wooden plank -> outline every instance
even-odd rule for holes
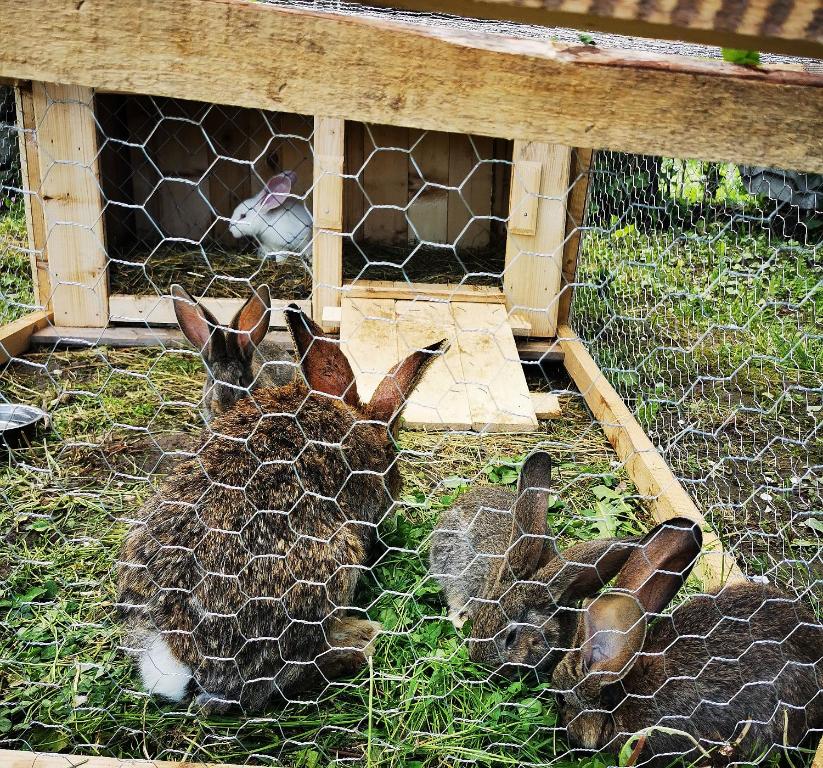
[[[572,329],[567,325],[558,327],[558,338],[563,349],[565,367],[609,440],[641,495],[648,497],[652,513],[657,521],[661,522],[676,516],[684,516],[699,523],[704,532],[704,552],[695,570],[707,588],[717,588],[726,581],[742,581],[745,577],[732,556],[723,551],[722,543],[707,523],[702,514],[675,476],[622,399],[609,383]]]
[[[101,757],[78,755],[0,749],[0,765],[4,768],[76,768],[80,765],[84,768],[241,768],[239,766],[222,763],[185,762]]]
[[[448,213],[449,155],[450,149],[449,134],[437,131],[422,132],[409,130],[410,156],[408,182],[408,193],[410,201],[408,213],[409,230],[408,235],[409,242],[446,243],[448,238]]]
[[[273,122],[277,133],[270,147],[277,165],[276,171],[292,170],[296,173],[297,179],[292,189],[293,193],[302,195],[313,188],[314,180],[314,158],[316,154],[317,140],[315,136],[313,148],[312,135],[317,126],[315,118],[288,112],[276,115]],[[266,180],[273,174],[270,172],[262,178]],[[265,129],[262,135],[266,136],[267,131]],[[271,156],[266,161],[272,161]]]
[[[448,228],[447,241],[460,248],[472,247],[481,249],[489,244],[491,222],[487,218],[492,215],[493,163],[488,162],[493,156],[493,139],[481,136],[471,137],[459,134],[450,134],[448,185],[452,188],[448,197]]]
[[[108,323],[108,296],[107,255],[105,246],[102,203],[98,178],[96,125],[93,107],[93,93],[91,88],[36,82],[32,85],[41,178],[40,189],[47,228],[50,282],[55,324],[100,327]]]
[[[31,335],[36,331],[47,326],[51,322],[52,313],[44,311],[35,311],[27,314],[12,322],[0,327],[0,364],[7,362],[11,358],[22,354],[29,348]]]
[[[517,159],[513,165],[512,174],[511,197],[508,232],[520,235],[535,235],[537,230],[537,220],[541,178],[544,164],[539,161],[529,161],[522,159]]]
[[[311,114],[322,104],[325,115],[370,122],[642,153],[823,172],[823,133],[818,129],[823,107],[822,75],[810,73],[759,69],[718,62],[553,44],[549,41],[480,34],[462,29],[401,23],[387,18],[363,18],[240,0],[182,0],[173,4],[144,0],[85,0],[82,4],[61,0],[28,3],[0,0],[0,71],[7,77],[74,83],[93,87]],[[272,65],[271,56],[237,56],[238,39],[247,51],[289,50]],[[757,120],[741,120],[739,115],[757,115]]]
[[[364,224],[364,239],[397,245],[406,243],[408,238],[408,226],[405,210],[408,204],[409,133],[406,128],[386,125],[368,125],[366,129],[364,153],[366,158],[363,179],[363,184],[367,199],[367,214]]]
[[[533,336],[555,336],[558,301],[560,287],[563,247],[565,236],[565,208],[569,177],[570,151],[569,147],[532,142],[514,141],[514,175],[511,185],[511,209],[519,204],[519,190],[523,182],[517,180],[517,169],[523,161],[541,165],[536,227],[533,235],[522,235],[509,229],[506,246],[504,288],[509,309],[525,314],[531,322]]]
[[[352,366],[356,379],[359,397],[365,402],[369,400],[380,382],[399,360],[398,350],[397,319],[395,312],[395,301],[391,299],[347,299],[343,300],[340,328],[341,345]]]
[[[528,317],[520,313],[509,313],[508,324],[512,331],[513,335],[518,336],[530,336],[532,328]]]
[[[343,223],[342,179],[344,147],[344,121],[340,119],[316,116],[314,131],[314,186],[313,205],[314,227],[312,279],[312,314],[321,324],[324,306],[340,306],[342,279],[342,237],[340,233]]]
[[[461,353],[452,312],[449,303],[422,301],[396,301],[398,352],[398,359],[402,359],[415,350],[423,348],[445,338],[449,340],[450,346],[446,354],[434,361],[421,381],[410,396],[402,418],[407,429],[448,430],[472,430],[472,414],[467,391]]]
[[[821,738],[815,753],[812,764],[812,768],[823,768],[823,738]]]
[[[589,185],[589,174],[592,158],[592,150],[579,148],[572,151],[569,177],[571,186],[567,199],[566,239],[563,248],[561,287],[558,299],[558,324],[568,323],[573,295],[573,285],[576,279],[577,262],[581,243],[581,228],[584,224]]]
[[[176,325],[177,321],[174,312],[172,299],[168,296],[112,294],[109,301],[110,309],[110,317],[113,322],[120,322],[165,325]],[[197,299],[212,312],[219,321],[228,323],[245,301],[241,298],[219,298],[205,296]],[[282,328],[286,327],[283,312],[286,306],[293,302],[308,312],[310,305],[310,300],[273,300],[270,327]]]
[[[560,418],[562,414],[559,399],[555,394],[544,392],[531,392],[530,394],[533,407],[537,418],[541,420]]]
[[[46,311],[51,308],[51,287],[48,263],[46,222],[40,195],[41,176],[39,154],[37,148],[35,115],[32,91],[30,85],[26,87],[14,87],[17,120],[22,184],[24,188],[24,205],[35,301]]]
[[[607,2],[583,2],[577,0],[464,0],[376,0],[375,4],[427,12],[444,13],[556,27],[567,27],[635,36],[689,41],[703,44],[818,58],[823,58],[820,19],[821,5],[816,2],[785,3],[781,0],[737,0],[732,4],[718,0],[690,0],[686,2],[663,2],[639,3],[635,0],[619,0]]]
[[[358,228],[361,223],[366,207],[366,201],[361,184],[363,179],[362,171],[364,162],[364,125],[358,122],[347,121],[345,127],[345,148],[344,169],[347,177],[344,182],[344,231],[351,234],[353,239],[362,240],[363,228]]]
[[[401,281],[380,281],[358,280],[353,282],[347,282],[343,287],[344,295],[353,298],[389,298],[409,300],[424,300],[457,301],[501,304],[505,303],[505,297],[500,289],[492,286],[483,286],[458,284],[412,283]]]
[[[451,304],[471,411],[471,422],[476,431],[531,431],[537,428],[537,422],[515,343],[507,322],[507,314],[504,307],[497,305],[483,305],[472,303],[456,302]]]
[[[516,338],[515,341],[520,359],[523,362],[541,365],[545,363],[554,364],[563,362],[564,356],[562,349],[559,343],[556,339],[546,339]]]

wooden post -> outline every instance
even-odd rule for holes
[[[514,144],[510,204],[510,220],[505,259],[504,287],[509,311],[523,315],[531,324],[531,336],[553,337],[556,331],[565,227],[566,194],[568,187],[571,149],[562,145],[516,140]]]
[[[566,324],[569,319],[581,239],[581,228],[584,222],[589,185],[589,173],[593,153],[591,149],[577,148],[572,151],[570,177],[571,186],[567,204],[566,239],[563,249],[561,290],[558,301],[558,324]]]
[[[719,539],[614,388],[610,384],[575,333],[567,324],[557,327],[558,339],[563,349],[565,367],[603,430],[640,494],[649,498],[652,514],[659,523],[676,516],[682,516],[696,521],[704,532],[703,553],[695,568],[695,572],[708,590],[717,588],[729,581],[745,581],[745,576],[731,556],[725,552]]]
[[[31,87],[16,86],[14,90],[19,132],[19,144],[22,184],[24,191],[24,204],[35,300],[42,309],[49,310],[51,303],[51,289],[48,266],[48,256],[46,246],[46,226],[40,192],[41,175],[35,130],[35,116]]]
[[[343,183],[344,139],[344,121],[340,119],[316,116],[314,134],[313,249],[313,264],[312,315],[317,322],[322,324],[323,309],[328,306],[339,307],[341,301],[342,269]]]
[[[86,87],[34,82],[32,91],[39,157],[41,196],[46,225],[52,303],[55,325],[86,327],[105,327],[108,323],[108,280],[102,204],[98,173],[96,124],[93,111],[93,90]]]

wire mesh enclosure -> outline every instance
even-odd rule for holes
[[[0,90],[0,319],[5,325],[40,312],[32,348],[18,353],[14,334],[3,337],[0,404],[9,405],[0,473],[0,748],[111,758],[299,766],[747,764],[781,759],[809,765],[823,729],[821,596],[823,312],[823,178],[763,167],[601,151],[35,83]],[[25,432],[12,419],[22,403],[45,410],[48,422]]]

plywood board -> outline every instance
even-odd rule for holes
[[[448,207],[448,242],[460,247],[482,248],[489,244],[491,221],[487,218],[492,215],[493,177],[493,140],[488,137],[450,134],[448,183],[453,189],[449,192]]]
[[[396,301],[398,356],[401,360],[415,350],[424,348],[443,339],[448,339],[450,344],[448,351],[432,363],[424,377],[410,396],[403,417],[408,428],[467,430],[472,429],[472,415],[465,383],[461,351],[449,302]]]
[[[358,280],[344,284],[343,292],[347,297],[370,298],[382,298],[454,301],[471,301],[481,303],[505,304],[505,296],[499,288],[489,286],[431,283],[411,283],[404,281],[384,281]]]
[[[104,237],[103,214],[97,161],[98,151],[92,92],[91,88],[35,82],[32,86],[41,178],[40,192],[47,229],[47,245],[49,253],[49,276],[55,324],[101,327],[108,323],[108,299],[107,256]]]
[[[409,242],[446,243],[448,238],[449,166],[450,143],[448,134],[437,131],[424,131],[409,130],[410,154],[408,192],[410,203],[408,213],[409,230],[408,234]]]
[[[531,395],[532,404],[534,408],[536,417],[540,420],[559,418],[561,415],[561,409],[559,399],[555,394],[544,392],[532,392]]]
[[[357,382],[358,394],[363,402],[368,402],[380,382],[399,360],[398,351],[397,322],[395,311],[395,301],[391,299],[345,299],[342,304],[341,327],[341,347],[351,363]]]

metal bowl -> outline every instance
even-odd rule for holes
[[[0,403],[0,443],[12,447],[19,445],[22,440],[33,437],[39,426],[46,424],[48,420],[48,415],[45,411],[29,405],[9,403]]]

